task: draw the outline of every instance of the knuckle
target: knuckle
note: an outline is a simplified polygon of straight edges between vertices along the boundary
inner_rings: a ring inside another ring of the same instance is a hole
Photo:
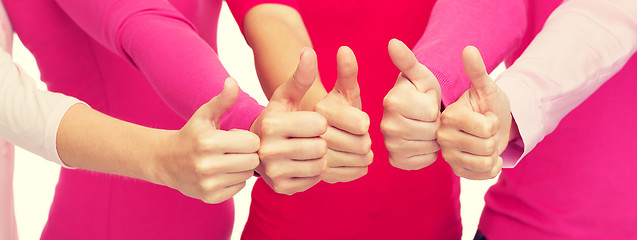
[[[321,113],[325,113],[329,111],[330,109],[324,101],[320,101],[315,105],[314,110],[316,112]]]
[[[260,163],[260,160],[258,155],[256,154],[250,154],[249,159],[248,157],[248,162],[247,166],[249,169],[253,169],[257,168]]]
[[[276,148],[273,148],[267,145],[263,145],[258,151],[258,156],[261,160],[268,161],[273,158],[279,154],[279,152],[274,149]]]
[[[371,138],[367,136],[366,136],[362,138],[360,143],[356,145],[356,149],[354,151],[355,154],[360,154],[360,155],[369,153],[371,151],[371,147],[372,143]]]
[[[245,144],[248,146],[248,151],[252,152],[256,152],[259,150],[260,146],[260,138],[255,134],[251,133],[247,135]]]
[[[383,104],[384,108],[390,111],[395,111],[399,110],[397,108],[401,103],[401,101],[399,97],[397,96],[395,91],[391,90],[390,91],[385,97],[383,100]]]
[[[272,179],[274,179],[282,177],[284,174],[284,173],[281,168],[271,166],[267,166],[266,168],[265,166],[265,174]]]
[[[294,191],[293,187],[289,183],[282,181],[281,181],[274,184],[273,189],[276,192],[280,194],[285,194],[290,195],[296,192]]]
[[[263,119],[261,123],[261,129],[262,133],[266,136],[269,136],[274,135],[279,124],[277,123],[279,122],[277,119],[269,117],[267,117]]]
[[[493,138],[489,138],[485,140],[485,143],[484,148],[488,153],[492,153],[496,152],[496,144],[494,139]]]

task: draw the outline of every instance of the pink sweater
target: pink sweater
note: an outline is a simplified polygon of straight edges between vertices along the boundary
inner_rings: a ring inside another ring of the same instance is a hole
[[[42,76],[49,89],[79,98],[100,111],[123,120],[155,128],[179,129],[199,106],[220,92],[227,74],[221,65],[214,51],[216,40],[216,23],[221,1],[173,0],[172,4],[159,0],[106,0],[95,2],[76,0],[5,0],[4,2],[15,29],[26,47],[30,49],[38,62]],[[231,200],[215,205],[210,205],[183,195],[175,190],[141,181],[122,177],[79,170],[62,169],[47,224],[42,239],[228,239],[232,230],[233,204]],[[221,125],[223,129],[238,128],[248,129],[262,108],[251,98],[242,92],[235,106],[223,117]]]
[[[469,44],[479,46],[486,54],[485,59],[491,69],[498,65],[507,55],[511,55],[521,42],[526,21],[526,0],[394,0],[390,1],[384,0],[267,0],[289,5],[299,10],[318,56],[321,80],[326,89],[331,90],[336,78],[336,51],[342,45],[348,45],[356,53],[359,67],[358,80],[360,85],[363,110],[369,114],[371,122],[370,131],[374,161],[365,177],[351,182],[334,184],[320,183],[307,191],[289,196],[274,193],[269,186],[259,179],[254,187],[250,215],[243,234],[244,239],[459,239],[461,234],[459,191],[459,178],[454,175],[446,162],[441,158],[429,167],[416,171],[405,171],[389,165],[388,156],[379,127],[383,112],[382,101],[387,93],[394,85],[398,71],[387,54],[387,43],[392,38],[399,38],[414,49],[420,62],[436,72],[443,87],[443,98],[446,105],[452,102],[469,87],[462,68],[461,55],[462,49]],[[229,2],[236,19],[241,23],[246,12],[257,3],[253,0],[235,0]],[[234,7],[237,2],[245,2],[244,8]]]
[[[521,139],[511,143],[503,155],[505,166],[516,168],[503,169],[498,182],[486,194],[486,204],[479,228],[488,239],[637,239],[637,192],[635,188],[637,163],[631,154],[637,147],[637,128],[634,121],[637,117],[634,105],[637,101],[637,57],[631,57],[637,49],[637,3],[629,1],[570,0],[559,7],[546,22],[546,26],[516,62],[497,79],[497,84],[510,96],[511,110],[520,130]],[[536,25],[543,23],[544,19],[534,19]],[[534,9],[548,9],[538,3]]]

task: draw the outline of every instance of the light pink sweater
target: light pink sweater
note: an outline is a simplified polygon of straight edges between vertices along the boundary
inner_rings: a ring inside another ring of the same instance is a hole
[[[637,49],[637,1],[625,1],[571,0],[566,2],[551,15],[543,29],[517,61],[495,81],[510,97],[513,116],[520,130],[521,139],[511,143],[503,155],[506,167],[516,167],[503,170],[498,182],[486,194],[486,204],[479,228],[488,239],[637,239],[637,193],[635,189],[637,162],[632,153],[637,147],[636,105],[637,101],[637,57],[630,58]]]

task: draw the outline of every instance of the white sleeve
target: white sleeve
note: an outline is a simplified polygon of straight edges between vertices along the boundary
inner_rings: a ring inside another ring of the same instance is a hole
[[[502,156],[505,167],[512,167],[535,147],[544,137],[552,132],[566,115],[585,100],[616,73],[620,70],[637,50],[637,0],[567,0],[551,14],[541,31],[524,52],[509,69],[500,75],[496,81],[498,85],[507,95],[511,102],[511,112],[518,126],[521,138],[509,144]]]
[[[24,73],[25,71],[13,63],[10,55],[3,50],[0,54],[0,136],[12,143],[49,160],[65,166],[59,157],[56,147],[56,141],[57,131],[62,118],[67,110],[73,105],[82,102],[75,98],[37,89],[35,81]]]

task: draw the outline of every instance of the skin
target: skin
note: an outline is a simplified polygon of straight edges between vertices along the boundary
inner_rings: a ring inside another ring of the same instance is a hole
[[[406,170],[417,170],[431,165],[437,159],[437,152],[440,148],[436,140],[436,132],[440,124],[439,112],[441,97],[441,92],[438,82],[433,74],[423,65],[419,63],[409,48],[399,40],[393,39],[389,42],[388,50],[393,63],[401,72],[398,77],[395,85],[388,93],[383,101],[384,109],[383,118],[380,126],[384,136],[385,144],[389,152],[389,161],[395,167]]]
[[[219,129],[219,119],[235,102],[238,92],[238,84],[230,78],[225,81],[224,90],[218,96],[202,106],[180,130],[164,130],[148,128],[118,120],[100,113],[82,104],[73,105],[65,114],[58,129],[57,140],[57,148],[60,158],[69,166],[132,177],[177,189],[185,195],[202,200],[207,203],[220,203],[230,198],[245,186],[245,181],[252,176],[254,168],[259,164],[257,152],[259,148],[259,137],[249,131],[239,130],[224,131]]]
[[[441,126],[437,132],[437,136],[444,159],[449,163],[456,175],[469,179],[478,180],[494,178],[501,170],[503,162],[500,156],[510,141],[519,135],[516,125],[511,116],[509,100],[507,96],[488,75],[479,51],[475,47],[469,46],[464,49],[462,57],[465,71],[471,82],[471,86],[457,101],[446,108],[441,117]]]
[[[312,110],[325,117],[327,121],[326,131],[321,137],[327,142],[326,167],[319,178],[330,183],[351,181],[367,174],[367,166],[372,163],[371,140],[368,133],[369,117],[361,110],[360,91],[356,82],[356,76],[358,67],[353,52],[348,48],[342,48],[337,55],[339,73],[335,88],[328,93],[323,87],[317,74],[300,103],[301,109]],[[255,54],[255,65],[266,96],[274,98],[273,90],[282,85],[281,77],[290,75],[299,60],[295,56],[301,48],[312,46],[309,36],[299,13],[292,8],[277,4],[261,4],[251,9],[244,18],[243,28],[247,39]],[[264,179],[268,181],[267,173]]]
[[[309,111],[302,111],[300,106],[301,100],[312,84],[317,74],[316,54],[312,49],[306,48],[302,51],[298,67],[290,79],[279,87],[273,94],[268,105],[256,120],[252,130],[261,136],[261,147],[258,153],[262,162],[256,170],[275,192],[289,195],[309,189],[321,180],[320,175],[325,169],[327,165],[325,158],[327,147],[326,141],[319,136],[325,134],[327,127],[326,119],[320,114]]]
[[[291,194],[307,189],[320,181],[320,175],[327,166],[324,156],[327,150],[326,141],[320,137],[326,132],[327,124],[323,115],[309,111],[300,111],[300,102],[316,75],[316,55],[310,48],[302,54],[299,66],[293,76],[276,91],[268,105],[254,122],[250,131],[236,130],[225,131],[219,129],[220,118],[236,101],[239,89],[236,81],[230,78],[226,80],[223,91],[209,102],[202,105],[181,130],[163,130],[144,127],[118,120],[98,112],[82,104],[73,105],[65,114],[58,129],[57,148],[60,158],[69,166],[141,179],[178,190],[187,196],[199,199],[207,203],[220,203],[232,197],[245,186],[245,181],[251,177],[256,169],[277,192]]]

